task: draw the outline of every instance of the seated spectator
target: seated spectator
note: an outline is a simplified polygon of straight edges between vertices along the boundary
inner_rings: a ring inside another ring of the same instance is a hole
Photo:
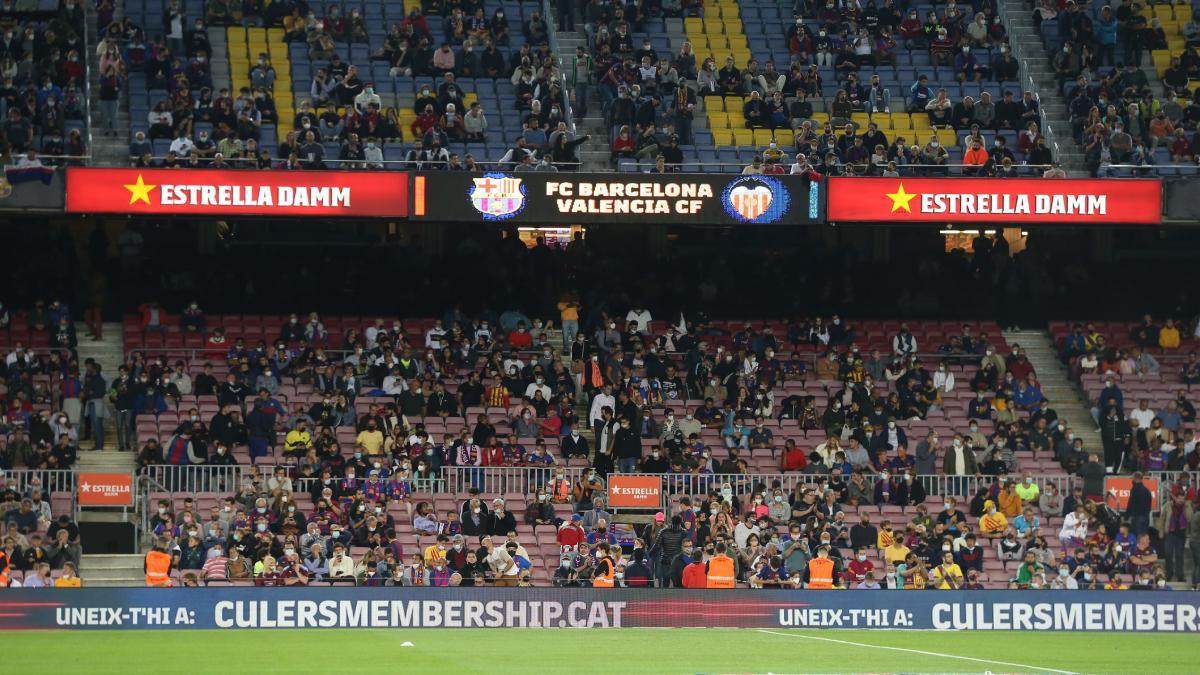
[[[964,175],[974,176],[983,174],[984,168],[989,162],[989,155],[987,150],[983,146],[982,140],[977,139],[972,141],[971,147],[964,153],[963,162],[966,166],[963,171]]]

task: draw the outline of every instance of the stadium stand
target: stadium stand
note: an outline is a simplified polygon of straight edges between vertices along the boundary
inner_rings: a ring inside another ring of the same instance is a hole
[[[1196,74],[1195,46],[1187,47],[1188,26],[1195,37],[1195,23],[1190,6],[1125,4],[1115,8],[1099,3],[1081,5],[1071,2],[1060,8],[1051,3],[1037,3],[1035,17],[1067,105],[1075,140],[1083,147],[1087,167],[1093,176],[1193,175],[1197,172],[1196,125],[1200,115],[1195,92],[1188,88],[1188,79]],[[1161,81],[1152,81],[1140,68],[1146,62],[1152,63]]]
[[[1053,162],[1048,149],[1037,150],[1036,139],[1017,153],[1019,137],[1030,121],[1041,121],[1033,94],[1026,98],[1017,87],[1019,64],[1008,54],[1004,26],[991,14],[969,17],[954,7],[940,13],[931,6],[913,6],[914,18],[902,17],[892,5],[853,10],[816,9],[813,17],[794,17],[791,9],[773,2],[731,3],[706,4],[701,15],[683,18],[687,43],[680,45],[671,63],[661,59],[670,50],[662,41],[663,19],[653,15],[628,20],[618,11],[593,23],[591,39],[600,99],[606,106],[615,162],[625,171],[650,170],[664,139],[676,134],[686,157],[694,150],[701,163],[744,164],[746,173],[801,171],[793,156],[801,153],[822,173],[896,174],[926,171],[974,174],[1000,172],[1008,158],[1003,175],[1040,174]],[[940,89],[945,89],[947,105],[933,114],[925,111]],[[973,125],[979,126],[980,147],[967,159]],[[618,99],[621,84],[630,90],[630,103],[618,102],[614,112],[607,102]],[[684,107],[698,96],[703,122]],[[946,164],[946,169],[919,169],[915,166]],[[853,136],[862,136],[865,144],[854,148]],[[861,33],[847,34],[854,26],[862,26]]]
[[[813,170],[827,174],[1040,175],[1051,169],[1052,150],[1029,123],[1042,124],[1036,93],[1019,88],[1019,64],[1008,49],[1005,27],[991,9],[971,17],[962,9],[914,5],[905,17],[890,5],[846,12],[818,8],[793,22],[792,9],[771,1],[737,3],[732,0],[684,8],[626,8],[602,4],[585,12],[588,46],[574,56],[552,53],[549,42],[552,31],[540,8],[509,2],[456,9],[381,4],[330,5],[305,17],[267,12],[262,21],[204,15],[200,5],[181,4],[184,82],[164,78],[170,58],[158,59],[154,42],[130,74],[130,162],[139,165],[185,165],[198,145],[196,164],[212,162],[217,154],[230,166],[477,168],[495,164],[515,170],[576,169],[586,134],[574,134],[566,89],[590,67],[591,92],[604,112],[613,166],[623,171],[670,171],[692,164],[692,170],[781,173]],[[130,33],[157,22],[157,8],[137,2],[130,5]],[[227,55],[230,88],[224,96],[213,84],[213,67],[224,68]],[[667,37],[668,21],[683,21],[680,44]]]
[[[689,325],[687,334],[635,307],[623,321],[571,344],[576,366],[596,354],[598,373],[619,386],[589,387],[581,371],[565,368],[563,335],[518,313],[448,325],[441,320],[269,315],[206,315],[195,306],[173,316],[150,304],[124,322],[129,367],[112,384],[117,409],[135,408],[119,438],[138,447],[141,473],[163,489],[151,493],[147,524],[170,559],[173,585],[332,583],[333,565],[364,585],[473,583],[590,584],[600,542],[610,541],[620,585],[683,583],[658,540],[677,515],[689,522],[686,539],[701,551],[722,540],[735,556],[738,582],[756,587],[780,574],[789,581],[828,538],[842,586],[863,584],[868,566],[882,585],[939,586],[943,537],[963,575],[955,584],[996,588],[1069,583],[1031,573],[1065,564],[1077,585],[1124,584],[1143,567],[1126,561],[1134,540],[1097,534],[1096,522],[1116,533],[1119,514],[1087,501],[1094,527],[1076,532],[1073,506],[1097,488],[1081,453],[1060,450],[1071,443],[1052,408],[1039,404],[1036,373],[994,323],[874,321],[723,321]],[[669,506],[648,532],[611,522],[602,498],[606,479],[620,473],[661,474]],[[7,339],[46,346],[44,311],[14,314]],[[575,452],[577,438],[611,447],[611,453]],[[475,550],[481,532],[494,535],[492,550]],[[505,581],[505,546],[516,563]],[[775,553],[787,560],[778,571],[768,562]],[[249,563],[229,562],[234,547]],[[487,515],[500,505],[512,518]],[[637,427],[619,431],[617,416]],[[339,541],[343,558],[331,559]]]
[[[79,2],[61,3],[42,0],[6,8],[0,19],[2,38],[0,45],[0,112],[3,116],[3,133],[0,139],[0,152],[17,164],[16,157],[27,156],[30,151],[41,155],[47,165],[64,165],[68,163],[81,163],[88,153],[87,104],[88,73],[86,60],[89,40],[84,34],[84,10]]]

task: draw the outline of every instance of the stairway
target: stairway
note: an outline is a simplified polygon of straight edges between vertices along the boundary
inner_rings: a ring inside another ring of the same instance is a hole
[[[85,325],[81,322],[76,324],[77,333],[80,337],[78,348],[80,362],[90,358],[101,364],[103,376],[109,381],[116,376],[119,367],[124,361],[122,326],[120,322],[107,322],[103,324],[104,339],[97,341],[92,338]],[[110,408],[110,417],[106,419],[104,449],[100,451],[91,450],[92,445],[88,442],[83,443],[76,467],[82,471],[114,472],[131,471],[135,466],[136,452],[118,452],[117,442],[115,410]]]
[[[1070,381],[1066,367],[1059,359],[1057,350],[1048,332],[1043,330],[1003,331],[1004,338],[1011,345],[1018,344],[1025,349],[1027,357],[1034,367],[1043,392],[1052,407],[1078,437],[1083,439],[1085,450],[1101,452],[1102,445],[1099,431],[1091,415],[1089,403],[1079,387]]]
[[[122,88],[118,109],[115,136],[105,132],[107,121],[103,119],[103,114],[99,99],[100,89],[98,85],[99,73],[99,58],[96,53],[95,44],[99,41],[96,10],[93,3],[85,3],[86,28],[89,38],[88,58],[90,83],[88,104],[89,108],[89,126],[91,131],[90,148],[91,166],[124,166],[128,164],[129,129],[130,123],[129,111],[128,80]],[[124,0],[114,0],[114,16],[119,18],[124,16]]]
[[[143,554],[84,554],[81,561],[83,585],[87,587],[145,587],[145,576],[143,568]]]
[[[1052,147],[1051,141],[1057,144],[1055,158],[1070,177],[1088,177],[1082,150],[1074,141],[1066,100],[1060,92],[1055,74],[1039,32],[1033,22],[1031,5],[1025,0],[999,0],[999,12],[1007,30],[1014,57],[1023,65],[1026,79],[1022,84],[1023,89],[1031,89],[1039,97],[1044,121],[1042,133]]]
[[[610,171],[612,167],[610,160],[609,134],[605,124],[596,85],[594,83],[589,89],[589,98],[587,102],[587,115],[576,120],[576,138],[591,134],[590,139],[576,149],[577,155],[581,162],[580,171]],[[575,53],[576,47],[583,46],[586,52],[590,50],[586,33],[582,31],[583,23],[577,19],[576,26],[579,30],[573,32],[557,31],[557,16],[547,21],[555,32],[560,51],[560,70],[570,69],[571,59]],[[576,110],[574,102],[571,110]]]

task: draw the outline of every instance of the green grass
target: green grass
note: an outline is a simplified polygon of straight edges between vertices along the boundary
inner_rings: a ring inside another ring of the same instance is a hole
[[[499,674],[574,673],[742,673],[981,672],[1195,673],[1200,638],[1190,635],[1126,634],[869,631],[865,630],[629,629],[473,629],[150,631],[136,632],[96,631],[8,633],[0,650],[6,672],[107,673],[282,673],[331,673],[373,670],[384,673]],[[880,646],[926,651],[940,655],[887,650]],[[596,657],[602,657],[607,666],[596,670]],[[947,655],[972,657],[983,661],[956,659]],[[407,640],[415,646],[400,647]]]

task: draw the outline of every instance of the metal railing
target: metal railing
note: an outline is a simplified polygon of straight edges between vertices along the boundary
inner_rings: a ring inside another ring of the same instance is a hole
[[[16,481],[16,490],[26,496],[34,490],[41,490],[44,496],[49,499],[52,493],[64,493],[75,494],[77,470],[72,469],[11,469],[0,473],[3,479],[11,479]]]
[[[530,495],[554,479],[556,469],[562,468],[565,479],[574,484],[586,469],[562,465],[557,467],[470,467],[448,466],[432,477],[410,481],[413,492],[464,494],[475,487],[482,494],[499,496],[515,493]],[[139,473],[139,480],[148,485],[147,496],[154,491],[191,493],[202,492],[232,493],[238,490],[246,479],[254,475],[261,477],[271,476],[276,467],[284,467],[295,480],[295,464],[260,464],[256,466],[154,465],[144,467]],[[307,493],[318,478],[306,478],[297,480],[295,490]]]
[[[92,157],[89,145],[89,153],[84,155],[57,155],[37,153],[36,158],[39,160],[61,160],[69,162],[74,161],[90,161]],[[15,163],[24,155],[20,155],[12,158],[14,163],[6,165],[6,168],[22,168]],[[58,170],[63,169],[63,165],[51,164],[47,164],[43,167]]]
[[[555,55],[559,69],[559,83],[563,98],[563,118],[572,134],[577,131],[572,112],[571,97],[572,91],[567,87],[565,57],[558,42],[557,29],[558,22],[552,11],[550,0],[541,0],[543,19],[546,23],[548,28],[548,36],[551,53]]]
[[[436,478],[413,481],[410,486],[413,493],[449,494],[462,498],[474,487],[484,497],[491,498],[517,494],[530,496],[553,480],[556,469],[563,469],[564,478],[573,486],[590,468],[561,466],[555,467],[443,467]],[[253,470],[260,476],[271,476],[274,466],[232,467],[155,465],[144,468],[136,478],[136,509],[144,536],[150,531],[150,520],[157,505],[151,495],[164,492],[173,493],[215,492],[224,495],[234,494]],[[753,474],[609,474],[608,480],[628,475],[643,477],[655,475],[661,479],[664,498],[703,496],[730,488],[735,497],[745,498],[761,487],[769,494],[777,484],[791,500],[799,488],[816,487],[825,476],[793,472]],[[954,496],[960,500],[960,509],[981,488],[990,488],[995,484],[996,476],[957,475],[915,475],[929,496]],[[48,493],[69,493],[72,497],[72,514],[75,510],[76,470],[14,470],[4,475],[16,479],[18,488],[23,494],[40,485]],[[1064,498],[1083,483],[1082,478],[1068,474],[1035,475],[1033,482],[1043,490],[1053,484]],[[1172,487],[1181,475],[1192,475],[1196,472],[1163,472],[1148,472],[1145,477],[1157,480],[1157,503],[1161,506],[1169,500]],[[295,487],[297,492],[309,494],[316,477],[297,480]],[[1114,499],[1109,495],[1108,506],[1118,509]],[[281,465],[293,473],[295,465]],[[874,474],[867,474],[873,490]]]
[[[554,479],[556,468],[562,469],[566,480],[570,481],[572,485],[580,478],[584,470],[578,467],[469,467],[449,466],[442,468],[442,484],[436,492],[447,492],[455,494],[464,494],[473,488],[478,489],[481,494],[501,496],[505,494],[517,493],[531,495]]]
[[[323,164],[345,164],[347,170],[380,171],[451,170],[444,166],[445,162],[412,162],[408,160],[382,160],[378,162],[358,160],[324,159]],[[664,165],[669,173],[741,173],[751,164],[747,162],[711,162],[690,161]],[[945,164],[897,164],[897,172],[903,176],[926,175],[943,175],[943,169],[950,175],[965,176],[967,168],[982,171],[985,165],[949,163]],[[619,158],[617,172],[642,172],[641,163],[652,164],[652,159]],[[474,161],[479,171],[497,170],[513,171],[514,162],[488,161]],[[1046,170],[1054,166],[1047,164],[1030,164],[1022,162],[1011,165],[1021,174]],[[256,162],[250,158],[225,159],[230,169],[245,169]],[[555,167],[579,168],[583,162],[550,162]],[[256,170],[283,170],[278,164],[286,160],[273,159],[273,166]],[[787,174],[794,162],[789,160],[775,164],[784,167]],[[845,170],[866,165],[841,163],[840,167]],[[200,167],[211,168],[212,160],[207,158],[199,163]],[[177,158],[179,168],[188,168],[186,159]],[[151,157],[149,161],[164,162],[166,157]],[[638,167],[637,171],[625,169],[631,162]],[[422,168],[414,169],[411,164],[419,164]],[[536,163],[529,171],[538,171]],[[859,174],[851,172],[850,177],[869,174]],[[470,171],[460,162],[461,170]],[[375,164],[382,164],[384,168],[376,168]]]
[[[74,469],[13,469],[0,472],[0,483],[10,480],[15,481],[15,489],[23,496],[29,496],[33,490],[40,490],[45,501],[51,502],[53,497],[67,495],[70,501],[69,508],[72,519],[76,520],[78,515],[77,482],[78,471]]]
[[[138,475],[167,492],[233,492],[241,487],[245,467],[239,465],[225,466],[189,465],[185,466],[167,465],[152,465],[143,468]]]
[[[90,162],[92,152],[94,152],[93,137],[94,121],[92,117],[93,112],[91,102],[92,79],[95,74],[91,71],[91,60],[93,56],[93,49],[91,45],[91,36],[85,19],[82,41],[83,54],[87,57],[84,60],[85,73],[83,93],[84,99],[84,115],[86,131],[87,156],[85,161]],[[99,30],[97,10],[92,2],[85,5],[85,11],[97,16],[97,29]]]
[[[324,164],[346,164],[348,170],[380,171],[387,170],[403,171],[424,170],[429,167],[434,167],[434,170],[468,170],[460,160],[460,169],[449,169],[446,161],[381,160],[377,161],[341,159],[326,159],[320,160]],[[512,170],[519,162],[485,161],[476,160],[475,164],[486,169]],[[245,169],[257,163],[255,158],[225,158],[225,163],[232,169]],[[286,164],[286,159],[272,158],[272,165],[258,170],[279,170],[284,168],[279,164]],[[575,168],[581,166],[582,162],[551,162],[552,166]],[[178,168],[188,168],[189,159],[182,156],[176,158]],[[211,169],[212,158],[200,160],[198,166]],[[149,161],[162,162],[166,160],[166,156],[152,156]],[[532,164],[530,171],[537,171],[537,164]],[[381,163],[385,168],[374,168]],[[420,168],[412,168],[413,164],[420,165]],[[464,157],[471,153],[463,153]]]
[[[1054,159],[1058,161],[1060,157],[1060,150],[1055,133],[1047,122],[1047,115],[1040,94],[1040,87],[1029,73],[1026,64],[1030,62],[1026,57],[1023,44],[1018,40],[1009,40],[1008,43],[1014,59],[1020,64],[1019,69],[1023,77],[1023,82],[1026,90],[1032,93],[1034,99],[1038,104],[1039,117],[1038,122],[1040,132],[1051,148]],[[1005,25],[1013,25],[1003,2],[997,5],[997,11]]]

